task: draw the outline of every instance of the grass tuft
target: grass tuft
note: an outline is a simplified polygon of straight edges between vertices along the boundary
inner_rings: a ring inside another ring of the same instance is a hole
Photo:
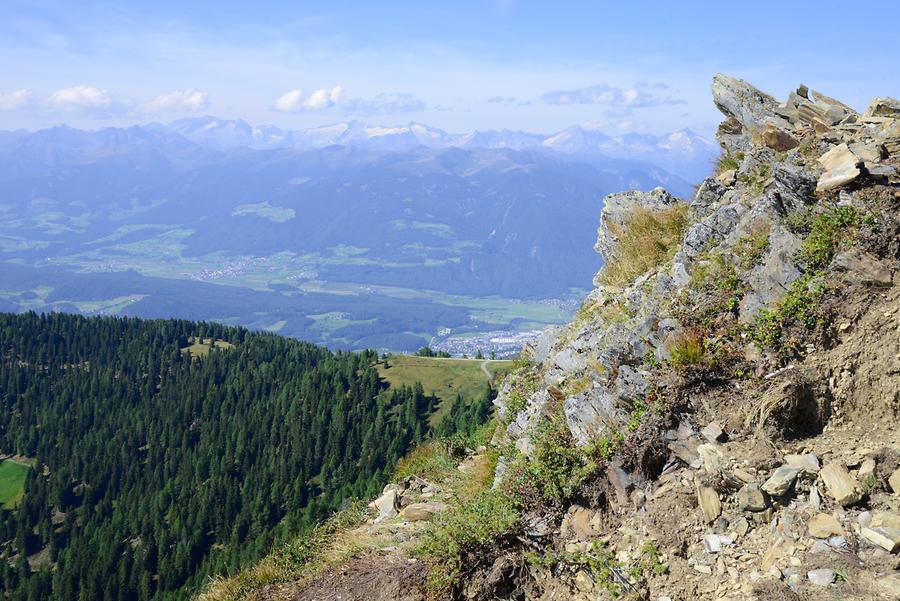
[[[706,357],[706,351],[703,339],[697,332],[686,332],[675,338],[669,347],[670,357],[669,364],[677,370],[682,370],[688,367],[702,365]]]
[[[668,208],[659,210],[652,210],[642,207],[633,207],[622,226],[611,226],[612,233],[618,238],[619,242],[611,261],[605,265],[601,273],[601,281],[606,285],[624,286],[639,276],[671,260],[677,251],[688,225],[687,213],[689,208],[685,202]]]
[[[715,174],[718,175],[730,170],[738,170],[740,166],[740,162],[743,161],[744,157],[743,153],[738,153],[734,155],[730,154],[722,154],[716,165]]]

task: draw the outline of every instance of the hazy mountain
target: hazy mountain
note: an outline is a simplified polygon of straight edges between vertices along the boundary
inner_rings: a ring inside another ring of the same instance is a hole
[[[653,164],[680,175],[689,181],[699,181],[710,172],[712,159],[719,154],[719,146],[712,141],[688,129],[660,136],[632,133],[610,136],[590,125],[574,126],[550,135],[546,135],[509,130],[494,130],[455,134],[415,122],[402,126],[389,127],[370,125],[357,120],[302,130],[290,131],[271,126],[253,127],[240,120],[222,120],[212,116],[176,121],[167,125],[154,124],[146,127],[154,131],[178,134],[207,148],[224,150],[242,147],[260,149],[286,148],[299,149],[319,148],[330,145],[346,145],[375,150],[410,150],[419,146],[434,148],[498,149],[504,148],[517,150],[547,148],[563,153],[582,156],[637,160]]]

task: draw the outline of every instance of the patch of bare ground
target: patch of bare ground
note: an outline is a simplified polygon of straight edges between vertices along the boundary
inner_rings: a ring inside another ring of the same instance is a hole
[[[291,597],[292,601],[371,601],[379,599],[401,601],[422,601],[426,599],[424,592],[428,568],[427,564],[419,560],[400,554],[389,555],[369,555],[357,558],[345,565],[325,573]]]

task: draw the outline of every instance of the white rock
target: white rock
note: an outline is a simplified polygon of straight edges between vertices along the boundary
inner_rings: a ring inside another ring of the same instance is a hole
[[[804,454],[787,454],[784,458],[786,464],[790,466],[799,468],[810,473],[817,473],[820,469],[820,463],[817,456],[813,453],[808,453]]]
[[[715,521],[721,514],[721,502],[718,494],[713,488],[704,486],[697,486],[696,491],[698,504],[704,516],[705,521],[708,523]]]
[[[701,430],[702,435],[711,443],[715,443],[722,439],[724,432],[720,425],[716,422],[711,422]]]
[[[810,486],[809,503],[812,509],[817,510],[821,509],[821,499],[820,494],[818,490],[818,487],[815,483]]]
[[[872,516],[870,522],[871,527],[879,528],[884,527],[892,528],[900,530],[900,516],[899,514],[886,511],[876,511]]]
[[[862,494],[860,488],[856,479],[851,476],[844,465],[840,463],[832,463],[823,467],[820,471],[820,476],[824,482],[828,493],[841,505],[845,507],[852,505],[858,502],[862,499]]]
[[[391,489],[374,501],[375,508],[379,511],[379,516],[375,519],[375,523],[379,523],[395,517],[399,514],[398,510],[399,506],[399,495],[397,490]]]
[[[834,535],[839,535],[843,533],[843,529],[840,523],[834,516],[823,513],[819,513],[811,518],[807,524],[810,535],[816,538],[828,538]]]
[[[900,530],[894,528],[884,527],[876,528],[860,527],[860,536],[869,542],[884,549],[890,553],[897,551],[900,546]]]
[[[821,568],[819,569],[808,571],[808,578],[812,584],[820,586],[827,586],[833,583],[836,575],[834,571],[828,568]]]
[[[819,179],[816,190],[820,192],[835,189],[856,179],[861,173],[859,166],[861,161],[849,148],[845,142],[829,150],[817,160],[826,170]]]
[[[892,474],[888,479],[888,481],[892,491],[897,495],[900,495],[900,467],[892,473]]]

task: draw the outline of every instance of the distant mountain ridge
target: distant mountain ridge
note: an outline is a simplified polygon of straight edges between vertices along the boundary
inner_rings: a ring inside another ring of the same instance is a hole
[[[408,151],[422,146],[433,149],[451,148],[474,149],[550,150],[579,157],[625,159],[650,163],[690,181],[698,181],[709,174],[712,161],[720,152],[713,141],[687,128],[663,135],[628,133],[612,136],[589,124],[572,126],[552,134],[542,134],[506,129],[453,133],[417,122],[396,126],[374,125],[355,120],[306,129],[290,130],[268,125],[254,126],[241,119],[233,120],[205,116],[178,120],[167,124],[153,123],[122,128],[105,128],[92,132],[94,139],[119,144],[144,139],[177,143],[173,136],[178,136],[209,150],[226,151],[243,148],[262,150],[284,149],[309,150],[338,145],[381,151]],[[29,135],[54,136],[61,142],[76,136],[79,130],[61,126],[35,132],[17,131],[0,133],[0,145]]]

